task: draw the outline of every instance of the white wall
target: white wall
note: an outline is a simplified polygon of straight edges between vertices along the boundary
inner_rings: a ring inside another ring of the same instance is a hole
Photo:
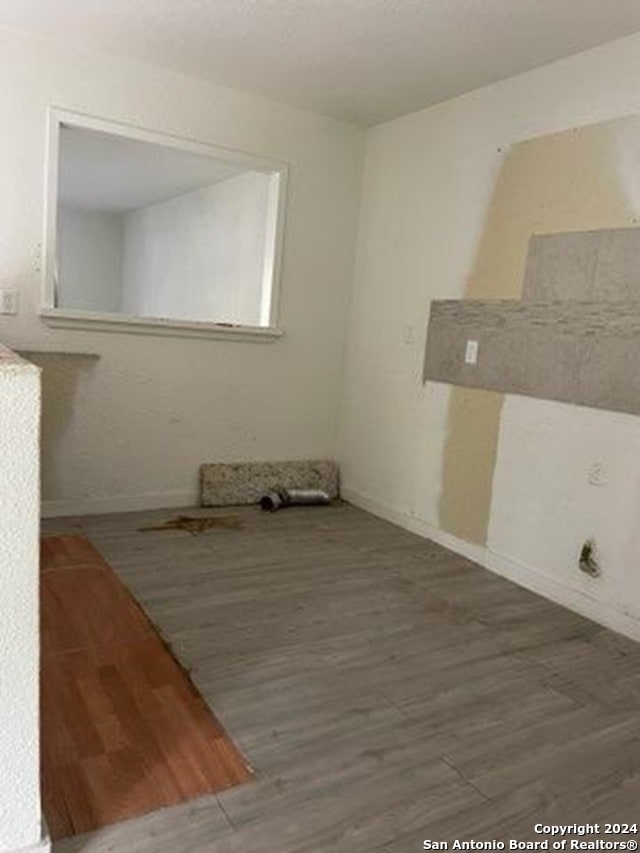
[[[508,397],[503,411],[494,484],[488,544],[491,551],[516,561],[522,568],[539,574],[549,583],[570,588],[579,597],[600,598],[611,610],[640,612],[640,576],[636,569],[640,552],[640,530],[637,520],[640,498],[640,420],[634,416],[521,397]],[[604,570],[601,578],[595,580],[576,570],[581,546],[589,538],[597,543],[597,558]]]
[[[0,33],[0,75],[12,85],[0,87],[0,110],[3,120],[0,148],[0,261],[3,282],[20,289],[21,313],[17,318],[0,318],[0,334],[13,348],[85,351],[101,356],[89,371],[70,359],[65,371],[66,417],[44,422],[55,446],[56,466],[45,459],[46,499],[53,502],[52,510],[85,511],[194,502],[197,494],[197,466],[204,461],[333,456],[336,448],[348,301],[351,282],[364,133],[350,125],[113,56],[93,54],[7,31]],[[49,329],[37,316],[40,290],[46,111],[49,104],[282,161],[290,164],[289,191],[284,247],[280,321],[285,337],[273,343],[230,342]]]
[[[640,111],[640,36],[630,37],[377,127],[368,134],[343,410],[341,463],[344,491],[349,497],[414,529],[438,536],[523,581],[542,588],[539,573],[553,572],[557,587],[545,586],[545,591],[576,607],[587,607],[567,584],[565,556],[574,553],[586,527],[602,533],[608,579],[591,582],[589,613],[633,632],[640,616],[640,586],[629,582],[629,566],[640,558],[640,545],[626,521],[640,513],[640,495],[632,484],[640,482],[640,455],[632,453],[640,422],[608,413],[592,413],[574,406],[561,417],[559,405],[529,400],[508,401],[502,421],[498,451],[499,465],[491,513],[489,549],[468,547],[440,533],[438,505],[441,493],[450,388],[438,384],[420,385],[429,304],[433,298],[461,298],[474,261],[495,181],[509,145],[531,137]],[[536,459],[538,500],[568,502],[577,492],[590,508],[586,518],[573,518],[564,525],[550,523],[551,509],[534,515],[524,510],[532,496],[520,458],[524,453]],[[582,466],[588,456],[605,459],[613,472],[625,467],[625,477],[612,476],[607,488],[587,490]],[[537,428],[551,412],[558,430],[554,443],[537,440]],[[566,451],[573,464],[559,467],[554,463]],[[584,446],[575,446],[575,435],[590,435]],[[492,556],[491,545],[501,550],[500,560]],[[617,524],[609,523],[620,506]],[[585,581],[573,575],[575,586]],[[625,442],[616,445],[623,430]],[[623,614],[633,612],[630,623]]]
[[[17,359],[0,346],[0,434],[2,441],[0,458],[0,626],[0,852],[36,846],[40,842],[39,741],[38,675],[39,669],[38,586],[39,542],[39,374],[36,368]]]
[[[127,214],[124,220],[124,255],[122,285],[122,311],[131,315],[215,321],[249,325],[260,325],[263,277],[271,183],[272,177],[265,173],[248,172],[158,204],[150,205]]]
[[[60,307],[107,312],[118,312],[120,308],[122,282],[124,217],[117,213],[80,209],[59,205],[57,217],[57,259],[58,263],[57,298]]]

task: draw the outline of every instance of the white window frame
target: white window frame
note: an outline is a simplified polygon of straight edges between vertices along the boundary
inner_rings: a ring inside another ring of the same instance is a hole
[[[42,282],[42,295],[39,315],[46,324],[53,327],[125,333],[259,341],[275,340],[284,334],[278,325],[281,271],[287,195],[288,165],[282,162],[109,120],[50,106],[48,116]],[[268,215],[274,235],[272,250],[267,252],[262,287],[261,316],[262,326],[228,324],[221,322],[135,316],[63,308],[55,306],[55,289],[60,129],[64,126],[97,131],[223,160],[276,176],[278,183],[276,198]]]

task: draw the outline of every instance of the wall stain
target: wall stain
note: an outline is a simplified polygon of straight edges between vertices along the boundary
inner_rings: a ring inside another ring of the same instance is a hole
[[[499,174],[473,268],[467,281],[463,298],[521,299],[529,239],[533,235],[633,226],[637,223],[640,205],[640,116],[632,116],[537,138],[513,145]],[[443,466],[442,488],[439,506],[439,523],[442,528],[463,539],[480,544],[486,544],[503,397],[495,392],[455,387],[451,389]]]

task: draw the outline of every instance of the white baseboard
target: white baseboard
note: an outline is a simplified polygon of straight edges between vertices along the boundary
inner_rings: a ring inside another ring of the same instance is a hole
[[[41,507],[42,517],[47,518],[62,516],[89,515],[139,511],[161,509],[168,509],[199,506],[199,494],[196,489],[192,492],[181,491],[107,497],[90,497],[64,500],[43,500]]]
[[[640,642],[640,617],[631,610],[622,608],[618,603],[591,596],[583,590],[561,582],[533,568],[487,548],[487,562],[482,564],[488,569],[534,592],[582,615],[612,630],[625,635]]]
[[[432,525],[425,521],[392,508],[351,489],[341,483],[341,497],[346,501],[411,532],[428,539],[473,561],[484,564],[486,548],[477,544],[468,542]]]
[[[465,541],[424,521],[392,508],[342,485],[341,490],[342,498],[358,507],[440,545],[529,590],[553,601],[617,632],[640,642],[640,615],[621,608],[618,604],[587,595],[584,591],[565,584],[511,558],[493,551],[488,547]]]

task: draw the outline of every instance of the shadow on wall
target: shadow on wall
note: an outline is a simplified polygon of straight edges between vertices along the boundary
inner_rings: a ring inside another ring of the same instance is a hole
[[[60,441],[74,418],[80,389],[83,382],[90,379],[99,358],[97,354],[84,354],[53,352],[22,351],[21,356],[42,369],[41,469],[42,500],[48,500],[60,493],[60,456],[57,452]]]

